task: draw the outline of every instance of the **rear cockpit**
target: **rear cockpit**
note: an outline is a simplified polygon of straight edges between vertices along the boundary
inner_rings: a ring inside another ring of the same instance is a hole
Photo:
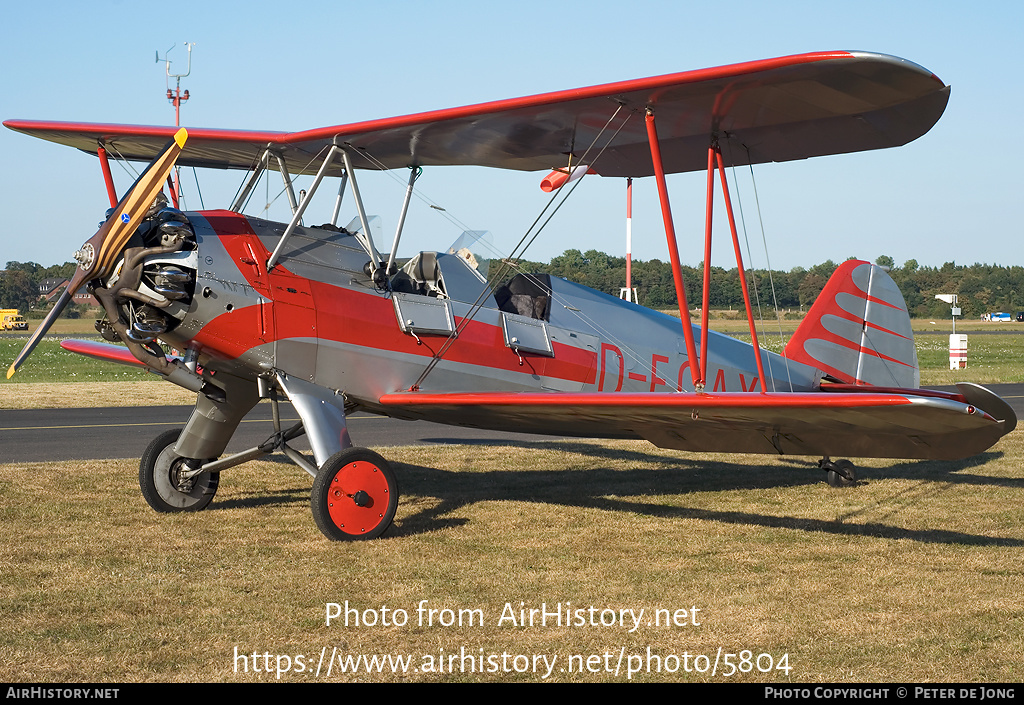
[[[506,283],[498,288],[495,293],[495,297],[498,307],[502,311],[544,321],[550,320],[552,294],[550,276],[546,274],[529,274],[519,273]]]

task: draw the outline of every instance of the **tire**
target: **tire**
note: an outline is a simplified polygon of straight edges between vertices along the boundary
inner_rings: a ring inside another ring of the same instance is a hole
[[[209,505],[216,493],[219,483],[219,472],[204,473],[194,478],[194,483],[191,491],[186,493],[179,490],[175,479],[184,459],[173,451],[173,447],[181,433],[181,428],[162,433],[153,440],[147,448],[140,461],[139,480],[142,495],[151,508],[158,512],[164,513],[200,511]]]
[[[828,482],[830,486],[838,488],[852,486],[856,484],[856,478],[855,467],[853,463],[845,458],[832,462],[832,467],[837,469],[829,469],[828,474]],[[836,472],[840,470],[844,472]]]
[[[365,448],[349,448],[339,452],[325,462],[314,481],[311,493],[311,510],[317,526],[326,537],[335,541],[367,540],[379,537],[391,525],[398,505],[399,489],[390,465],[379,455]]]

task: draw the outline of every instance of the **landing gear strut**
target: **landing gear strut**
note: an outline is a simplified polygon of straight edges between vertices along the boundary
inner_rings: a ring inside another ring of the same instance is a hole
[[[828,482],[830,486],[838,488],[852,486],[856,484],[856,475],[854,463],[846,459],[840,459],[833,462],[827,455],[818,463],[820,468],[828,472]]]

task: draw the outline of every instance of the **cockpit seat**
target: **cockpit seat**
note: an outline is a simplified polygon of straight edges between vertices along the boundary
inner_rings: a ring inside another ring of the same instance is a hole
[[[435,252],[424,251],[412,258],[396,273],[391,282],[392,291],[422,295],[445,297]]]

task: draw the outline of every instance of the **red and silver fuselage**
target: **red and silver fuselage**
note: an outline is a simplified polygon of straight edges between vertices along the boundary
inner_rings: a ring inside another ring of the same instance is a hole
[[[195,294],[188,314],[166,339],[182,349],[192,346],[209,359],[209,367],[249,371],[278,370],[337,392],[368,409],[378,408],[381,395],[417,388],[423,391],[545,391],[650,392],[693,391],[678,320],[555,277],[533,285],[537,295],[512,294],[513,301],[498,302],[502,292],[492,291],[466,260],[453,254],[423,253],[433,269],[405,291],[377,289],[363,270],[369,256],[352,235],[318,228],[299,228],[277,266],[268,271],[265,264],[283,226],[225,211],[187,214],[196,234],[198,253]],[[713,333],[708,376],[709,391],[755,391],[765,386],[757,377],[752,346]],[[797,391],[815,388],[814,370],[762,350],[766,370],[772,369],[768,391]],[[454,335],[440,360],[423,380],[420,375]]]

